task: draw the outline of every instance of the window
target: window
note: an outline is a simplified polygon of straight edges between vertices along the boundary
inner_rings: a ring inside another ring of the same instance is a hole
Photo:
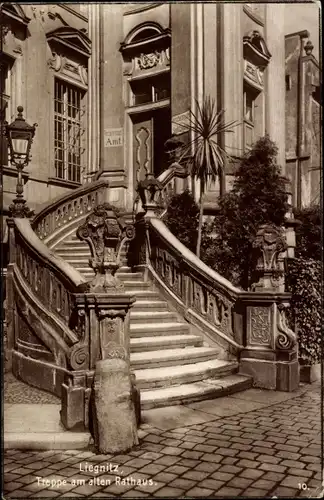
[[[0,70],[0,119],[2,124],[11,121],[11,108],[10,104],[11,84],[11,65],[8,60],[1,61]],[[1,148],[0,157],[1,165],[8,165],[8,146],[6,137],[4,135],[5,130],[3,126],[2,131],[1,144]]]
[[[250,122],[248,123],[253,123],[254,121],[254,96],[252,92],[245,88],[244,93],[244,120]]]
[[[54,143],[55,151],[55,172],[56,178],[77,182],[81,182],[82,141],[82,136],[84,131],[81,120],[83,112],[82,107],[82,100],[85,93],[79,88],[59,80],[55,80],[55,98],[54,109],[55,131]]]
[[[291,79],[291,75],[287,74],[285,75],[285,79],[286,91],[287,91],[291,90],[292,86]]]
[[[257,96],[257,92],[253,88],[246,84],[245,83],[243,88],[244,106],[243,112],[244,120],[244,145],[245,149],[251,149],[254,139],[255,112],[255,100]]]
[[[131,85],[132,95],[132,105],[136,105],[159,101],[161,100],[170,98],[171,91],[170,80],[170,73],[168,72],[154,77],[132,81],[130,85]]]

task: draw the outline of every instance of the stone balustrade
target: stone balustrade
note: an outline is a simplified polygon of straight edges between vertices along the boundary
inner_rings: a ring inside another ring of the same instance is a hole
[[[28,218],[14,218],[8,219],[9,231],[9,247],[10,261],[7,271],[7,357],[8,369],[12,369],[17,376],[28,383],[47,390],[60,396],[62,383],[67,371],[79,369],[75,353],[79,348],[81,337],[80,329],[71,325],[71,318],[74,308],[74,295],[86,281],[80,273],[65,261],[49,250],[33,231]]]
[[[143,207],[146,213],[136,221],[136,237],[132,246],[137,256],[137,265],[148,268],[148,275],[185,319],[203,333],[206,341],[222,346],[227,355],[234,356],[239,360],[241,373],[253,376],[255,387],[288,391],[295,390],[299,384],[297,335],[288,327],[285,310],[289,306],[290,294],[285,291],[285,273],[284,260],[286,256],[287,244],[283,228],[267,225],[260,227],[253,246],[255,264],[250,291],[246,291],[238,288],[207,266],[181,243],[168,229],[162,221],[158,202],[163,188],[161,181],[157,184],[151,177],[142,188]]]
[[[35,216],[32,225],[33,229],[41,240],[47,243],[52,243],[56,235],[80,223],[80,220],[90,213],[97,205],[104,201],[105,197],[105,192],[108,185],[107,181],[100,180],[85,185],[58,198],[48,205]]]
[[[234,349],[239,351],[243,346],[235,330],[235,304],[240,294],[241,290],[207,266],[175,238],[162,221],[156,218],[151,218],[148,233],[150,252],[150,265],[155,274],[174,295],[182,305],[185,316],[211,336],[216,336],[219,342],[225,345],[230,344]]]
[[[189,174],[187,169],[183,166],[176,162],[176,163],[171,164],[169,168],[162,173],[157,179],[162,184],[162,189],[158,200],[158,204],[165,208],[167,202],[169,198],[176,194],[183,192],[187,186]]]

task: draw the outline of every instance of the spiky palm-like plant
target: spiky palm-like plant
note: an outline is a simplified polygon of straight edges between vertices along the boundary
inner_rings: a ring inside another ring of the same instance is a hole
[[[221,134],[228,132],[233,132],[233,128],[237,125],[236,121],[225,122],[225,110],[217,111],[215,101],[209,96],[204,97],[202,104],[196,101],[197,112],[190,110],[187,123],[182,123],[181,126],[185,132],[193,132],[193,137],[190,142],[184,146],[182,156],[189,157],[188,163],[192,177],[197,178],[200,182],[200,195],[199,206],[200,204],[198,235],[196,251],[196,255],[200,257],[201,238],[203,221],[203,200],[208,180],[215,182],[217,177],[220,179],[221,195],[223,194],[223,181],[225,159],[229,157],[225,150],[218,142]]]

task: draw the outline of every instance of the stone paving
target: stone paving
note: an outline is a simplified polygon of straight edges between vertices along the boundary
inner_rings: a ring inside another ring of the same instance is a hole
[[[60,404],[60,398],[56,397],[56,396],[44,391],[28,385],[18,380],[10,373],[5,373],[4,377],[3,398],[3,402],[6,404],[19,404],[23,403],[36,404]]]
[[[142,497],[159,498],[240,497],[319,497],[321,490],[321,407],[320,388],[318,384],[309,387],[307,391],[291,399],[273,395],[280,400],[271,406],[260,406],[247,412],[242,410],[238,403],[235,415],[235,400],[231,402],[232,413],[227,411],[226,416],[213,414],[213,408],[217,408],[218,400],[191,404],[209,417],[203,422],[171,429],[157,418],[155,425],[144,423],[140,430],[140,445],[128,453],[116,455],[97,455],[92,451],[69,450],[65,451],[31,451],[7,450],[4,454],[4,498],[77,498]],[[252,390],[245,392],[237,402],[252,398],[262,400],[271,399],[267,391]],[[161,415],[163,411],[153,410]]]

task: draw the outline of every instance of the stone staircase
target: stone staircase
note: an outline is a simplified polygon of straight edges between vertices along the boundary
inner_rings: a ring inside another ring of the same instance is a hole
[[[130,342],[131,352],[130,357],[132,369],[136,376],[137,384],[141,391],[142,409],[148,409],[172,405],[189,403],[230,394],[250,387],[252,383],[251,378],[237,374],[238,362],[219,359],[221,350],[206,345],[202,337],[192,332],[189,324],[182,319],[178,313],[173,311],[150,282],[145,281],[142,272],[134,272],[127,266],[126,253],[122,254],[123,266],[119,269],[118,276],[124,283],[126,294],[135,295],[136,301],[130,313]],[[56,252],[90,280],[94,274],[88,263],[90,252],[86,242],[80,241],[75,235],[71,235],[54,247]]]

